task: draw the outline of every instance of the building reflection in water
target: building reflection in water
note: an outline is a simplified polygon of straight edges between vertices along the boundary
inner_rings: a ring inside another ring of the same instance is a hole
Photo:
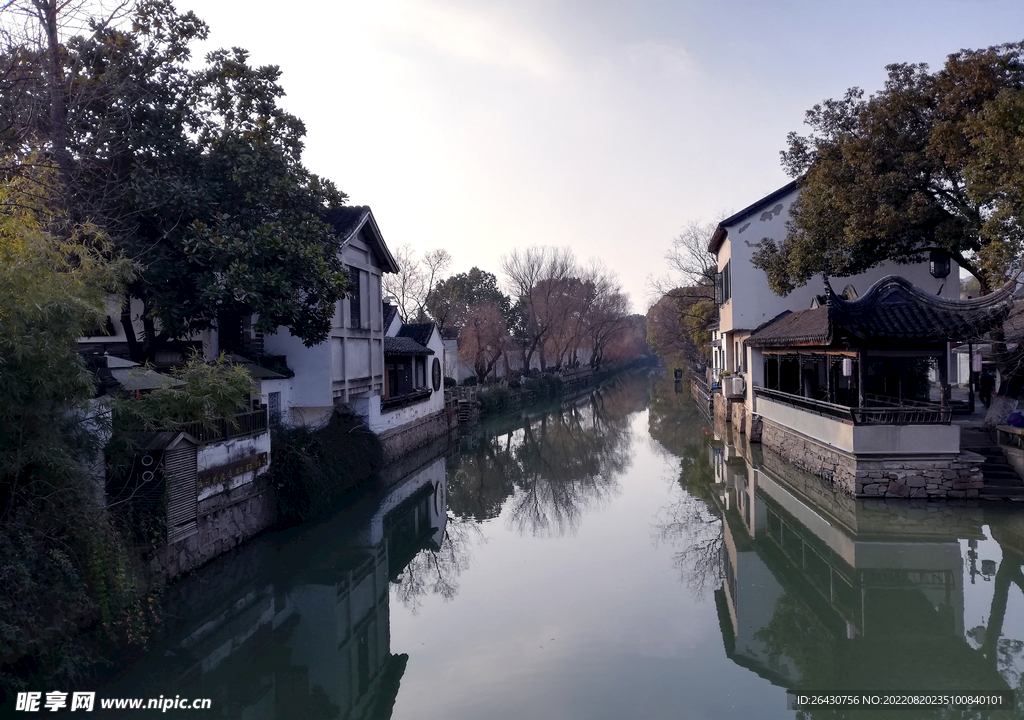
[[[731,660],[791,692],[989,693],[1008,690],[1006,667],[999,667],[997,648],[1010,579],[1024,586],[1018,554],[1004,546],[1001,566],[1007,581],[995,588],[988,628],[965,630],[965,570],[962,539],[975,545],[986,537],[982,526],[994,520],[982,506],[855,500],[830,491],[817,479],[754,447],[718,441],[708,445],[708,460],[714,475],[714,502],[722,517],[721,587],[715,593],[724,645]],[[1005,518],[997,518],[992,530],[997,539]]]
[[[139,696],[153,687],[153,698],[171,688],[183,697],[212,697],[213,717],[243,718],[247,720],[340,718],[345,720],[389,718],[409,656],[392,652],[390,645],[389,585],[400,581],[404,569],[420,551],[440,549],[447,522],[445,457],[438,457],[393,488],[371,508],[364,509],[357,532],[351,534],[352,514],[344,514],[276,547],[250,547],[223,567],[232,577],[223,579],[211,572],[207,591],[184,586],[178,596],[182,605],[208,605],[208,612],[182,611],[189,617],[155,655],[164,657],[139,666],[122,683],[133,690],[121,694]],[[260,567],[247,576],[242,567]]]

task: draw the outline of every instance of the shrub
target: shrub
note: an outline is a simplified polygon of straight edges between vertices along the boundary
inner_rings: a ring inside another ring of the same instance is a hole
[[[445,376],[444,381],[444,387],[446,388],[455,387],[457,384],[457,382],[454,378]]]
[[[507,387],[500,385],[495,385],[482,390],[478,395],[482,414],[493,414],[503,412],[511,408],[512,404],[513,393]]]
[[[275,428],[272,432],[273,464],[268,472],[276,491],[278,518],[281,523],[300,523],[320,517],[334,509],[355,490],[375,480],[383,464],[383,453],[378,438],[353,415],[336,413],[325,428],[315,429],[304,426]]]
[[[478,384],[478,380],[476,376],[469,376],[462,382],[463,386],[475,386]]]

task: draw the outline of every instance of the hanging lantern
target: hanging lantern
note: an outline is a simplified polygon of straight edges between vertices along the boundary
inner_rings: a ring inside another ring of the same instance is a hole
[[[930,252],[929,265],[930,274],[936,278],[946,278],[950,273],[950,257],[945,253],[938,250],[934,250]]]
[[[848,357],[844,357],[842,360],[842,375],[845,377],[851,377],[853,371],[852,362],[852,358]]]

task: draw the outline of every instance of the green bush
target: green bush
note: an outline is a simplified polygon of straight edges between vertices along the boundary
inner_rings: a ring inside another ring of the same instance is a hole
[[[542,376],[528,378],[524,383],[525,388],[534,392],[541,398],[554,398],[560,396],[564,390],[564,384],[560,377],[549,375],[540,375]]]
[[[478,378],[475,376],[469,376],[463,381],[462,385],[467,387],[472,386],[476,386],[478,383]]]
[[[325,428],[313,429],[304,426],[276,428],[272,430],[272,450],[274,461],[269,473],[276,492],[279,522],[287,524],[301,523],[327,514],[358,489],[374,482],[383,464],[383,455],[379,439],[353,415],[336,413]]]
[[[453,378],[445,376],[444,381],[444,388],[448,388],[457,386],[457,381]]]
[[[480,391],[478,395],[478,399],[480,404],[482,414],[493,414],[506,411],[512,407],[513,403],[513,392],[508,388],[501,385],[495,385]]]

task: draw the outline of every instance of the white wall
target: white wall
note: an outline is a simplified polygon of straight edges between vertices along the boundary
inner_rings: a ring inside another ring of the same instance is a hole
[[[262,468],[235,476],[224,482],[214,484],[200,489],[198,493],[198,500],[201,501],[211,496],[251,482],[270,467],[271,458],[270,453],[271,449],[270,432],[264,432],[259,434],[199,446],[197,452],[197,472],[201,473],[209,469],[229,464],[260,453],[267,453],[267,464]]]
[[[855,425],[763,398],[757,398],[756,412],[766,419],[842,451],[859,455],[922,455],[955,454],[960,452],[960,428],[956,425]]]
[[[718,254],[718,267],[720,271],[731,258],[732,299],[720,308],[720,328],[724,333],[737,329],[752,330],[786,310],[795,311],[810,308],[814,297],[825,292],[821,276],[813,277],[807,285],[797,288],[785,297],[777,295],[769,288],[766,274],[752,265],[752,256],[763,238],[770,238],[779,243],[785,238],[790,206],[799,192],[795,191],[738,222],[726,227],[727,236]],[[873,283],[890,274],[903,277],[930,294],[937,294],[941,287],[941,297],[959,299],[959,268],[953,263],[949,277],[943,280],[931,276],[926,261],[912,265],[899,265],[888,262],[855,276],[829,278],[835,292],[841,293],[847,284],[852,284],[859,295],[863,295]],[[781,205],[777,212],[772,211]]]

